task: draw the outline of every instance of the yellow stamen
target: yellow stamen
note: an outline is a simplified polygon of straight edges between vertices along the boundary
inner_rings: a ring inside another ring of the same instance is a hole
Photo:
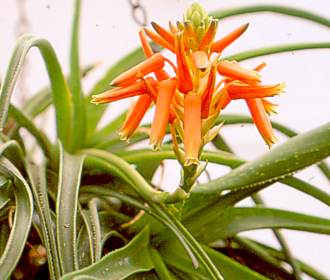
[[[268,115],[275,114],[277,114],[277,112],[276,108],[278,105],[271,102],[265,99],[262,99],[262,102],[266,112]]]

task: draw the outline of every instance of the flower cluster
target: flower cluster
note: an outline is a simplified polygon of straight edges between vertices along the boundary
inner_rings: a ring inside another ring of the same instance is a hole
[[[269,147],[276,141],[268,115],[274,111],[274,104],[264,98],[277,95],[284,90],[284,84],[262,85],[259,71],[266,65],[263,63],[252,70],[244,68],[235,61],[220,60],[221,52],[243,34],[249,25],[244,24],[222,38],[215,40],[218,21],[209,16],[199,4],[193,3],[186,13],[183,22],[169,23],[169,29],[165,29],[156,23],[152,22],[153,31],[147,28],[141,28],[139,35],[146,60],[123,73],[114,79],[111,84],[115,88],[97,95],[93,95],[92,103],[107,103],[134,96],[140,96],[129,111],[125,122],[120,130],[120,134],[123,139],[128,139],[137,129],[145,114],[152,104],[155,104],[155,111],[150,132],[150,143],[154,149],[159,149],[166,133],[167,126],[169,123],[174,145],[178,152],[178,143],[177,138],[184,143],[184,155],[177,158],[186,166],[198,163],[203,145],[212,140],[218,133],[221,125],[216,125],[216,120],[222,110],[232,101],[238,99],[243,99],[246,103],[256,126]],[[160,53],[154,53],[148,41],[147,37],[157,44],[172,52],[175,56],[175,63]],[[167,63],[172,67],[174,75],[169,75],[164,68]]]

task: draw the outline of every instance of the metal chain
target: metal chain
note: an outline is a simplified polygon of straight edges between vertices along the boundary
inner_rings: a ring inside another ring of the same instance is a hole
[[[141,3],[140,0],[128,0],[129,3],[132,9],[132,15],[133,19],[138,25],[142,26],[146,26],[148,22],[148,18],[146,9],[145,8]]]
[[[18,17],[17,20],[15,27],[15,33],[17,38],[26,33],[29,31],[30,27],[29,19],[28,19],[26,11],[26,0],[17,0]],[[28,61],[29,60],[25,59],[24,65],[20,75],[20,78],[18,82],[18,90],[19,90],[21,94],[20,95],[22,98],[21,97],[20,101],[24,102],[28,94],[28,89],[26,81],[26,75],[28,71],[29,65]]]

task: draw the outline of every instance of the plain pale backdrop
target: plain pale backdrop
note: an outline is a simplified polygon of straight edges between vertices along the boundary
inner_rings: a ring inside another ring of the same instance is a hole
[[[287,86],[285,94],[275,100],[279,103],[279,114],[271,118],[302,132],[312,129],[330,120],[330,93],[329,89],[330,73],[330,50],[310,50],[275,55],[253,59],[242,64],[251,67],[262,61],[267,62],[268,66],[263,72],[263,82],[268,83],[286,82]],[[81,59],[82,65],[98,62],[99,66],[87,79],[84,85],[86,90],[90,89],[96,79],[114,62],[123,55],[138,46],[137,25],[131,17],[131,9],[127,1],[103,0],[84,0],[82,9],[81,46]],[[237,42],[227,49],[224,56],[249,49],[279,44],[305,42],[330,42],[330,31],[325,27],[306,21],[281,15],[264,13],[256,15],[245,15],[223,20],[219,25],[218,37],[246,22],[250,22],[249,29]],[[29,32],[49,40],[54,47],[65,72],[68,70],[70,27],[73,11],[73,1],[63,0],[26,0],[26,11],[29,22]],[[330,238],[326,236],[290,231],[284,231],[294,254],[330,276]],[[261,192],[269,206],[330,218],[330,209],[315,200],[279,184],[275,185]],[[16,37],[15,27],[18,19],[17,4],[19,0],[0,0],[0,77],[3,77]],[[228,139],[239,156],[248,159],[252,159],[268,150],[254,127],[248,126],[238,127],[223,128],[222,134]],[[324,16],[330,19],[330,0],[257,1],[239,0],[207,1],[199,1],[208,11],[250,4],[285,4],[306,9]],[[149,20],[153,20],[165,26],[169,20],[181,19],[182,14],[192,1],[182,0],[141,0],[147,11]],[[34,49],[29,56],[26,78],[27,90],[30,95],[41,87],[47,84],[47,76],[39,54]],[[297,175],[329,192],[330,185],[315,168],[308,168]],[[179,182],[178,164],[166,162],[165,177],[160,184],[168,189],[173,189]],[[270,232],[265,229],[254,233],[244,233],[244,235],[252,236],[278,247]],[[107,118],[111,119],[132,101],[120,101],[117,106],[113,106],[107,110]],[[238,101],[229,107],[225,112],[247,113],[244,103]],[[210,164],[208,168],[213,179],[218,177],[229,170]],[[46,130],[52,129],[51,120],[40,122]],[[19,104],[23,97],[17,91],[13,100]],[[245,200],[241,205],[252,205],[251,201]],[[154,181],[160,182],[160,171]],[[279,134],[280,142],[286,141]],[[200,181],[205,180],[205,175]]]

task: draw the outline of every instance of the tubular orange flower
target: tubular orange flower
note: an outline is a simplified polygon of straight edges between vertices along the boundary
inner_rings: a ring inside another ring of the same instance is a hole
[[[272,127],[261,100],[259,99],[249,99],[245,100],[247,104],[253,120],[257,127],[261,135],[269,147],[270,148],[272,144],[276,143],[277,139],[273,132],[273,131]]]
[[[142,120],[146,112],[150,106],[152,101],[151,97],[148,95],[142,95],[131,108],[123,125],[119,132],[119,134],[122,140],[128,140],[137,128]]]
[[[185,95],[184,104],[184,136],[185,158],[185,165],[188,166],[192,164],[198,164],[199,152],[201,145],[201,97],[197,95],[191,94]]]
[[[95,95],[92,96],[92,103],[98,104],[103,103],[107,103],[112,102],[126,98],[144,94],[147,94],[148,92],[146,88],[145,83],[144,81],[139,81],[127,87],[123,88],[115,88],[111,90],[105,92],[101,94]],[[155,87],[156,83],[156,82],[153,78],[149,77],[147,79],[149,84]]]
[[[175,46],[175,38],[173,34],[162,27],[156,23],[155,22],[151,22],[152,27],[153,27],[158,34],[164,39],[173,47]]]
[[[216,65],[212,65],[212,67],[209,74],[207,83],[206,88],[202,96],[202,102],[201,113],[201,117],[204,119],[208,117],[209,115],[210,106],[213,92],[214,92],[215,83],[216,75]]]
[[[249,23],[248,23],[246,24],[245,24],[236,29],[224,37],[213,43],[211,47],[211,52],[215,52],[220,53],[228,46],[232,43],[244,33],[247,29],[249,25]]]
[[[142,27],[139,32],[139,36],[142,48],[147,58],[151,57],[154,53],[146,37],[145,31]],[[159,69],[154,71],[157,78],[157,80],[164,80],[169,78],[169,76],[164,69]]]
[[[223,76],[230,78],[234,80],[243,80],[247,82],[247,83],[252,82],[250,83],[255,84],[256,82],[260,82],[260,76],[258,72],[256,71],[246,69],[240,66],[236,63],[231,62],[226,60],[223,60],[218,63],[218,73]]]
[[[174,52],[174,45],[173,45],[167,41],[162,37],[161,37],[149,29],[148,28],[144,28],[144,29],[146,33],[153,41],[167,49],[171,51],[172,52]]]
[[[153,147],[156,150],[160,148],[161,144],[166,132],[166,127],[169,120],[171,102],[177,85],[177,81],[174,77],[170,79],[166,80],[160,82],[156,104],[156,109],[154,117],[151,128],[150,143]]]
[[[143,76],[156,71],[164,67],[164,65],[165,61],[163,57],[160,53],[155,53],[157,54],[153,54],[150,58],[148,58],[144,61],[128,70],[123,73],[115,78],[111,83],[112,86],[123,86],[131,84]]]
[[[260,98],[269,97],[277,95],[282,92],[285,86],[283,83],[275,85],[259,85],[253,86],[244,84],[236,83],[232,83],[228,85],[227,90],[230,98],[233,99],[243,99]]]
[[[184,46],[182,38],[182,33],[177,33],[176,40],[176,51],[175,49],[177,61],[178,79],[179,84],[178,86],[179,90],[183,93],[187,93],[191,91],[193,87],[193,84],[191,76],[189,67],[187,63],[184,51]]]
[[[215,36],[217,29],[218,24],[218,20],[212,20],[210,25],[207,31],[201,41],[201,42],[199,46],[199,50],[209,51],[208,50]]]

